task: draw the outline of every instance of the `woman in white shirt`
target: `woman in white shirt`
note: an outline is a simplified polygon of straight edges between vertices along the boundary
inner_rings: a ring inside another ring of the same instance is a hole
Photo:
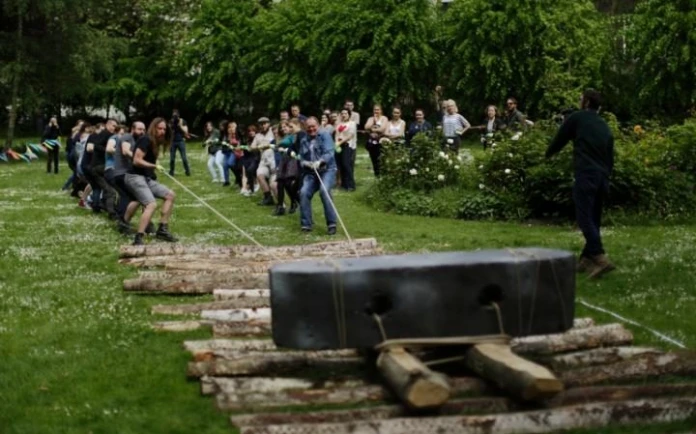
[[[393,142],[401,143],[405,140],[406,125],[405,121],[401,117],[401,111],[400,107],[394,106],[392,113],[392,119],[388,123],[387,128],[385,132],[385,136]]]
[[[357,143],[357,126],[351,119],[352,113],[347,109],[343,109],[340,114],[338,122],[335,131],[335,145],[341,149],[336,155],[337,162],[339,166],[340,178],[342,188],[348,191],[355,191],[355,186],[353,164],[353,156],[356,151]]]
[[[445,142],[444,149],[448,149],[458,154],[461,142],[461,136],[472,126],[464,117],[458,113],[458,109],[455,102],[452,100],[447,100],[445,103],[447,113],[443,115],[442,125],[442,129]]]
[[[379,178],[380,174],[380,166],[381,148],[380,139],[385,135],[389,120],[382,113],[382,106],[377,104],[373,108],[373,116],[368,119],[365,125],[365,129],[369,135],[367,143],[367,149],[372,162],[374,175]]]

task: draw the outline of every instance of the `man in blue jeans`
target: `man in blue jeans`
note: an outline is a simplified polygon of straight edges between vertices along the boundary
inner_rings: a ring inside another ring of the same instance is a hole
[[[188,127],[185,121],[180,116],[178,110],[174,110],[170,123],[170,127],[172,131],[172,141],[170,151],[170,169],[169,174],[174,177],[175,169],[176,150],[180,153],[186,176],[190,176],[190,169],[186,154],[186,144],[185,140],[189,137]]]
[[[600,231],[603,199],[609,188],[609,180],[614,164],[614,139],[608,125],[598,114],[601,101],[601,93],[589,88],[583,94],[580,100],[580,109],[567,117],[546,152],[547,159],[559,152],[569,141],[573,140],[573,163],[575,175],[575,181],[573,189],[577,223],[587,241],[578,261],[578,271],[588,271],[590,278],[596,278],[616,268],[608,259],[603,248]]]
[[[303,184],[300,193],[300,208],[301,228],[303,232],[311,232],[313,224],[311,201],[315,193],[319,191],[323,206],[329,235],[335,235],[337,218],[332,203],[330,191],[335,184],[337,168],[334,156],[335,152],[333,139],[329,133],[325,131],[319,132],[319,121],[314,117],[309,117],[306,122],[306,132],[300,139],[300,158],[302,169]]]

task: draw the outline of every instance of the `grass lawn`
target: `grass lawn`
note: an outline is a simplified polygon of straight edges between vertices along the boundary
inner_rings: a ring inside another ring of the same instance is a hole
[[[181,301],[173,297],[145,297],[124,294],[121,289],[122,280],[135,275],[135,271],[117,264],[117,246],[131,241],[120,236],[104,218],[78,208],[75,201],[59,190],[68,173],[63,160],[60,176],[45,174],[45,159],[31,164],[0,164],[0,390],[0,433],[213,433],[232,432],[226,417],[215,409],[212,399],[200,397],[197,383],[185,379],[187,356],[180,347],[184,339],[209,337],[209,332],[170,334],[151,332],[149,306],[156,303]],[[606,248],[620,268],[596,283],[579,277],[578,296],[646,324],[686,343],[690,349],[696,345],[696,225],[662,226],[621,226],[608,227],[604,232]],[[353,237],[376,237],[388,252],[407,252],[535,246],[543,246],[578,251],[583,238],[571,225],[551,226],[510,223],[471,222],[390,215],[373,211],[362,203],[359,194],[335,193],[336,204]],[[310,235],[300,234],[298,216],[272,217],[270,208],[255,205],[259,198],[243,198],[237,191],[211,183],[198,144],[188,145],[194,176],[177,178],[261,242],[268,245],[299,244],[326,240],[319,198],[315,198],[315,231]],[[178,196],[171,228],[183,243],[228,244],[248,242],[185,192],[176,189]],[[696,423],[617,430],[610,432],[679,432]],[[359,191],[370,183],[369,160],[364,153],[358,156]],[[638,344],[671,348],[648,333],[631,327],[635,331]],[[577,315],[591,315],[602,323],[614,320],[578,306]],[[184,174],[179,161],[178,174]]]

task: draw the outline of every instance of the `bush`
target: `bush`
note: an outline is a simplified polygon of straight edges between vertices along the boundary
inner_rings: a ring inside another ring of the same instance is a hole
[[[404,214],[479,219],[570,218],[574,216],[573,193],[572,143],[552,159],[545,159],[545,152],[557,129],[555,124],[542,122],[516,142],[504,136],[496,138],[489,151],[474,159],[469,158],[467,149],[463,157],[440,152],[438,137],[418,136],[411,149],[386,145],[383,157],[384,174],[368,194],[368,201],[379,204],[382,209]],[[689,120],[683,124],[665,129],[654,126],[621,131],[614,117],[606,113],[606,118],[615,135],[615,167],[611,179],[607,207],[623,214],[657,217],[663,219],[692,214],[696,209],[696,196],[694,189],[696,179],[696,120]]]

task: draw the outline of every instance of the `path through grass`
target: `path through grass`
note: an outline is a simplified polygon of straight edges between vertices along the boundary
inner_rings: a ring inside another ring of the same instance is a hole
[[[186,382],[185,368],[188,357],[179,346],[184,339],[207,336],[206,332],[159,334],[148,330],[150,304],[180,301],[170,297],[145,297],[122,294],[121,282],[136,272],[117,264],[117,247],[127,241],[116,233],[105,219],[78,208],[73,200],[58,190],[67,175],[64,165],[60,176],[46,175],[44,163],[0,165],[0,395],[0,433],[218,433],[231,431],[226,418],[215,409],[211,399],[199,397],[197,382]],[[615,226],[605,230],[605,245],[620,269],[595,283],[580,278],[577,295],[642,322],[688,344],[690,348],[696,347],[696,225],[674,226]],[[541,246],[578,251],[582,236],[571,227],[460,221],[399,216],[375,212],[361,203],[358,195],[337,192],[335,201],[353,237],[376,237],[387,250],[395,252]],[[319,200],[315,200],[316,231],[310,235],[300,234],[297,217],[270,217],[271,209],[255,205],[258,198],[246,199],[233,190],[210,183],[204,162],[192,144],[193,177],[178,178],[264,244],[272,245],[307,243],[326,240]],[[230,244],[247,242],[183,191],[179,191],[171,228],[183,243]],[[369,161],[364,154],[358,158],[359,190],[370,181]],[[650,335],[636,329],[638,343],[665,346]],[[591,315],[605,323],[612,319],[578,308],[577,315]]]

